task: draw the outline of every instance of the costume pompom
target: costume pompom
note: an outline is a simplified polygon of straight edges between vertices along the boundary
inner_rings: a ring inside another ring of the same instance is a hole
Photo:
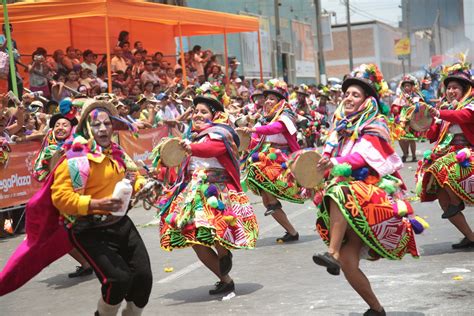
[[[362,181],[366,179],[369,173],[369,169],[366,167],[361,168],[357,169],[352,172],[352,176],[357,180],[362,180]]]
[[[226,223],[231,226],[235,226],[237,223],[237,218],[231,214],[227,214],[229,215],[224,215],[223,218]]]
[[[331,175],[335,177],[343,176],[341,177],[347,177],[351,176],[352,172],[352,167],[348,163],[345,163],[341,164],[334,166],[331,172]]]
[[[378,182],[378,187],[379,187],[390,195],[396,192],[397,188],[395,182],[384,178],[383,177],[379,183]]]
[[[258,162],[259,160],[259,154],[260,153],[256,152],[252,154],[251,159],[252,157],[252,162]]]
[[[270,153],[268,156],[269,159],[273,161],[277,159],[277,157],[276,153],[272,152],[274,153]]]
[[[415,218],[411,218],[410,221],[411,224],[414,232],[416,233],[414,234],[421,234],[424,230],[424,228],[422,224]]]
[[[282,162],[284,163],[281,163],[281,167],[284,169],[287,169],[287,165],[286,162]]]
[[[218,190],[217,187],[213,184],[212,184],[207,188],[205,195],[207,197],[216,196],[216,198],[218,194]]]
[[[219,199],[217,209],[220,209],[218,210],[222,211],[226,208],[225,204],[221,201]]]
[[[265,153],[260,152],[259,154],[258,152],[258,157],[260,161],[265,161],[266,155],[265,157]]]
[[[461,167],[466,168],[470,167],[470,160],[468,159],[465,160],[459,163]]]
[[[424,229],[428,229],[430,227],[429,223],[419,216],[415,216],[415,219],[420,223],[421,223]]]
[[[430,150],[426,150],[423,154],[423,158],[426,160],[431,160],[432,151]]]
[[[213,196],[211,196],[211,197],[207,199],[207,205],[211,207],[212,208],[217,208],[218,206],[218,202],[217,197]]]

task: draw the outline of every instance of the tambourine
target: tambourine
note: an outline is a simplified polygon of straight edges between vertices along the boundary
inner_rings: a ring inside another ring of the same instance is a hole
[[[321,184],[324,178],[324,174],[317,170],[316,166],[322,157],[317,151],[313,150],[307,150],[303,150],[297,151],[291,154],[288,161],[288,165],[294,177],[299,184],[304,187],[309,188],[314,188],[320,184]]]
[[[165,139],[162,143],[158,145],[159,147],[158,149],[161,162],[168,167],[175,167],[180,165],[187,156],[186,152],[180,143],[180,139],[176,138],[168,138],[170,139]]]
[[[409,125],[412,130],[419,132],[423,132],[427,131],[430,127],[433,121],[433,119],[429,113],[427,106],[428,105],[421,104],[417,112],[415,112],[414,108],[412,113],[408,116],[410,121],[409,120]]]
[[[239,152],[241,152],[245,151],[249,148],[251,141],[251,135],[248,133],[246,133],[242,130],[236,130],[236,132],[239,138],[240,142],[239,149],[238,148]]]

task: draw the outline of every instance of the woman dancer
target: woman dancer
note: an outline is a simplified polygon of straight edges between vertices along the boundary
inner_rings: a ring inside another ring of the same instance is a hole
[[[453,249],[474,248],[474,234],[462,212],[467,204],[470,205],[474,204],[474,195],[470,184],[472,180],[474,171],[474,158],[473,154],[474,144],[474,112],[473,83],[470,77],[468,64],[461,62],[444,69],[445,78],[443,82],[446,89],[445,95],[438,108],[430,108],[430,114],[436,119],[427,134],[428,139],[435,143],[433,149],[424,153],[424,158],[419,163],[417,174],[417,191],[422,202],[438,200],[440,206],[443,211],[442,218],[450,221],[465,237],[460,242],[452,245]]]
[[[322,172],[330,170],[324,190],[316,193],[314,202],[319,210],[317,217],[316,227],[322,239],[329,246],[327,252],[313,255],[313,260],[317,265],[325,266],[330,274],[339,275],[341,268],[349,283],[371,308],[363,315],[385,315],[384,309],[372,290],[369,280],[359,268],[360,257],[363,250],[369,259],[374,260],[381,258],[400,259],[408,252],[415,257],[419,255],[415,244],[414,231],[419,232],[423,231],[422,220],[413,216],[413,210],[408,201],[403,199],[403,191],[405,187],[398,172],[402,167],[402,162],[391,146],[389,132],[384,114],[388,112],[388,108],[379,102],[379,94],[386,86],[381,73],[374,64],[362,65],[344,80],[342,87],[344,98],[334,115],[334,124],[324,149],[324,155],[316,167]]]
[[[182,145],[190,157],[188,163],[182,166],[184,173],[184,181],[175,187],[171,196],[164,197],[160,202],[161,214],[160,232],[162,248],[170,251],[176,248],[192,247],[203,264],[220,279],[208,293],[212,295],[228,293],[234,291],[235,285],[229,274],[232,267],[232,256],[231,249],[251,249],[255,247],[258,231],[256,219],[248,198],[241,190],[238,156],[238,137],[232,128],[227,125],[222,100],[224,93],[223,87],[208,86],[207,90],[197,89],[200,94],[194,98],[195,109],[192,118],[192,142],[182,141]]]
[[[295,124],[296,118],[287,100],[288,93],[286,82],[274,79],[267,82],[266,88],[263,92],[266,100],[263,106],[264,119],[254,127],[241,129],[248,133],[253,133],[254,143],[254,148],[250,157],[251,162],[247,170],[247,183],[250,189],[256,194],[262,196],[263,203],[266,208],[265,216],[271,215],[286,231],[285,235],[276,239],[281,243],[299,240],[299,234],[290,222],[278,199],[282,199],[290,202],[302,204],[310,196],[310,192],[304,188],[299,187],[292,177],[286,165],[289,154],[300,149],[297,140],[297,130]]]
[[[122,122],[112,102],[94,101],[84,106],[76,132],[81,136],[76,137],[66,153],[66,157],[58,166],[54,172],[54,180],[51,186],[52,203],[60,212],[67,228],[71,242],[88,261],[93,268],[102,286],[102,294],[99,300],[96,315],[116,315],[124,298],[128,302],[122,315],[140,315],[148,301],[152,286],[152,276],[148,254],[144,244],[134,224],[127,215],[119,215],[115,212],[122,210],[124,201],[116,197],[112,197],[116,184],[126,177],[135,181],[135,190],[139,189],[143,178],[137,178],[136,166],[120,147],[111,140],[113,132],[113,121]]]
[[[400,83],[400,94],[394,101],[392,105],[392,112],[394,115],[396,123],[400,124],[399,126],[402,130],[399,137],[399,143],[403,153],[402,161],[406,162],[409,153],[409,149],[411,150],[412,158],[412,162],[417,162],[416,153],[416,141],[422,137],[419,132],[414,131],[409,124],[411,112],[419,107],[419,103],[423,101],[423,98],[419,89],[418,81],[413,75],[405,75]]]

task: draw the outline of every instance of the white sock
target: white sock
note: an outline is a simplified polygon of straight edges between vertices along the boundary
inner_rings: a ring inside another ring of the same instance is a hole
[[[136,306],[134,302],[130,301],[131,302],[127,302],[126,308],[122,310],[122,316],[139,316],[142,314],[143,310],[143,308],[140,308]]]
[[[102,297],[101,297],[98,302],[97,311],[98,311],[100,316],[113,316],[117,315],[119,309],[121,305],[121,303],[120,303],[116,305],[112,305],[108,304],[104,301]]]

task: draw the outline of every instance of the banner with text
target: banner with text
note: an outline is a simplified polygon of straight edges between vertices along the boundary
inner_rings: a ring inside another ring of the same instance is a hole
[[[40,142],[29,142],[22,144],[10,144],[11,152],[9,153],[9,157],[6,163],[0,165],[0,209],[20,205],[25,203],[41,188],[42,184],[36,181],[33,177],[33,170],[34,160],[38,151],[40,148]]]

